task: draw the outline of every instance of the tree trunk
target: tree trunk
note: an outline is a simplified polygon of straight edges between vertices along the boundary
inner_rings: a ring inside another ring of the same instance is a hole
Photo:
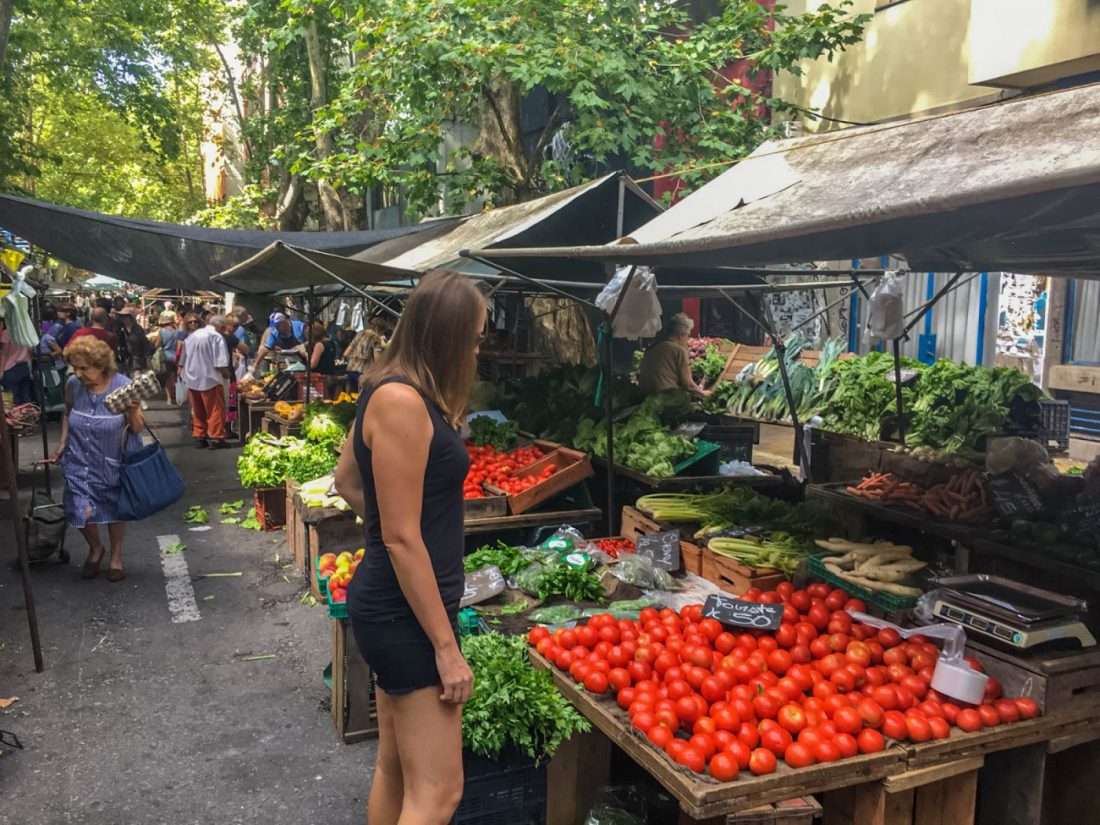
[[[498,77],[483,88],[479,117],[479,136],[473,147],[475,153],[493,159],[513,176],[514,184],[502,193],[501,205],[521,202],[529,197],[529,183],[520,116],[521,94],[518,85],[502,77]]]
[[[0,71],[2,71],[11,27],[13,12],[14,0],[0,0]]]
[[[277,231],[294,231],[300,228],[297,224],[296,217],[298,203],[302,193],[302,176],[293,174],[289,179],[286,189],[277,207],[274,218]]]
[[[327,104],[327,82],[325,58],[316,20],[311,19],[306,32],[306,42],[311,84],[311,111],[314,115]],[[348,219],[338,192],[326,178],[320,177],[315,179],[327,230],[349,231]],[[322,161],[332,153],[333,143],[331,133],[327,130],[322,130],[314,123],[315,151],[318,160]]]

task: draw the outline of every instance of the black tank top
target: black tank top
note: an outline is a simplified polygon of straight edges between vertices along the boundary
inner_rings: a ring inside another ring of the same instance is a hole
[[[337,346],[335,342],[330,339],[323,342],[323,349],[317,365],[313,371],[323,375],[335,375],[338,371],[336,366],[337,350]]]
[[[464,546],[464,520],[463,485],[470,463],[468,453],[460,436],[447,422],[435,404],[424,398],[434,428],[423,484],[421,533],[428,552],[445,609],[453,621],[465,588],[463,564]],[[365,444],[361,436],[364,411],[374,390],[385,383],[398,382],[413,386],[411,382],[402,378],[387,378],[360,396],[355,427],[354,450],[363,485],[366,511],[364,520],[365,554],[348,588],[347,599],[349,615],[361,621],[380,622],[416,618],[398,583],[389,554],[382,540],[382,530],[371,461],[372,452]]]

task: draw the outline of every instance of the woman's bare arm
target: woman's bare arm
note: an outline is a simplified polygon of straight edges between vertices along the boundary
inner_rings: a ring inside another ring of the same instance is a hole
[[[361,519],[365,519],[365,500],[362,480],[354,450],[354,438],[361,438],[362,434],[353,427],[344,444],[335,472],[334,478],[336,490],[347,503],[353,512]]]

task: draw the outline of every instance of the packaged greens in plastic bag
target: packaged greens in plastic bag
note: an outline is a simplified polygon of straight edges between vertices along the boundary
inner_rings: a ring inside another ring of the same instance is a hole
[[[515,577],[515,581],[518,588],[531,595],[537,595],[539,580],[548,568],[549,565],[544,561],[540,560],[532,563]],[[560,563],[551,561],[550,564]]]
[[[528,620],[537,624],[547,624],[552,625],[575,620],[583,615],[581,609],[573,605],[565,605],[538,608],[528,613]]]
[[[648,557],[637,555],[628,555],[620,558],[619,563],[610,568],[612,575],[624,582],[643,589],[656,589],[670,591],[682,589],[682,585],[678,582],[665,570],[655,567]]]

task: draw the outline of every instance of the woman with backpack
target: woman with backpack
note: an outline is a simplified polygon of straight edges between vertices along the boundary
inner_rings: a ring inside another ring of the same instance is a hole
[[[151,336],[154,349],[154,359],[158,367],[158,377],[166,392],[166,403],[171,406],[175,406],[175,389],[177,370],[177,360],[178,344],[182,337],[176,326],[176,314],[171,311],[165,311],[159,316],[158,331]]]

